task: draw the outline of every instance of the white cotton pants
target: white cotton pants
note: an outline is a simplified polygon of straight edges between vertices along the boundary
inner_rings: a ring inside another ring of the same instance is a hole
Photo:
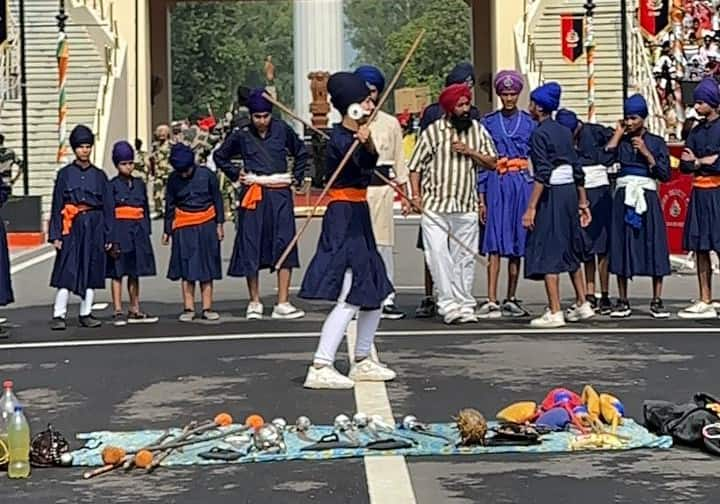
[[[421,218],[421,223],[424,245],[425,260],[430,270],[437,293],[438,314],[444,315],[456,311],[466,314],[473,314],[477,303],[472,294],[475,266],[475,256],[448,237],[447,229],[472,250],[478,250],[479,228],[477,213],[435,213],[425,211],[443,226],[436,225],[425,215]]]
[[[53,317],[66,318],[70,293],[68,289],[61,288],[57,290],[56,296],[53,309]],[[80,308],[79,312],[80,316],[86,316],[91,314],[93,302],[94,302],[94,289],[87,289],[85,295],[84,299],[81,298]]]
[[[394,268],[393,247],[391,246],[378,245],[377,249],[382,259],[386,269],[387,276],[394,285]],[[395,299],[395,293],[393,292],[383,301],[383,306],[385,306],[393,304]]]
[[[357,339],[355,353],[356,360],[370,355],[376,332],[380,322],[381,314],[381,309],[369,311],[361,311],[359,306],[348,304],[345,300],[350,290],[352,283],[352,270],[346,269],[340,295],[337,303],[324,322],[318,347],[314,357],[314,365],[333,365],[338,348],[344,337],[348,326],[355,314],[359,312],[357,323]]]

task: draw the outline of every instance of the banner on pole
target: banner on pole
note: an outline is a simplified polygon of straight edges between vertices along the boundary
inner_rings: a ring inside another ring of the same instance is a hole
[[[563,56],[569,63],[574,63],[580,58],[584,51],[584,31],[583,27],[584,19],[584,15],[580,14],[561,14],[561,47]]]
[[[8,0],[0,0],[0,47],[2,47],[8,40]]]
[[[642,32],[645,37],[653,40],[662,32],[670,26],[670,14],[671,0],[640,0],[638,7],[638,21]]]

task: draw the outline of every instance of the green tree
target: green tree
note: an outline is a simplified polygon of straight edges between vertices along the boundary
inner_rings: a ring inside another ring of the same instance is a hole
[[[445,76],[457,62],[470,59],[471,49],[470,22],[470,8],[464,0],[345,0],[346,27],[350,43],[358,53],[354,64],[366,63],[376,65],[388,76],[393,75],[420,30],[424,27],[427,31],[424,39],[407,68],[400,82],[400,86],[411,86],[430,85],[432,93],[437,94],[444,83]]]
[[[264,62],[267,55],[272,55],[276,71],[275,83],[280,99],[293,106],[293,51],[292,2],[288,0],[275,0],[271,2],[190,2],[178,3],[171,14],[171,45],[173,104],[173,114],[175,118],[186,117],[194,112],[204,114],[209,104],[217,116],[230,109],[238,85],[260,87],[265,85]]]

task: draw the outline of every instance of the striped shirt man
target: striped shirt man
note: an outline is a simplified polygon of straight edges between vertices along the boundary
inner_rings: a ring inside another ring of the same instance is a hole
[[[409,172],[420,172],[423,209],[439,213],[468,213],[477,211],[478,201],[476,185],[478,165],[472,157],[452,151],[452,144],[456,141],[464,143],[471,149],[485,156],[496,157],[497,155],[493,141],[487,130],[477,120],[472,120],[472,124],[468,131],[460,133],[455,130],[447,118],[443,118],[434,122],[421,134],[408,165]]]

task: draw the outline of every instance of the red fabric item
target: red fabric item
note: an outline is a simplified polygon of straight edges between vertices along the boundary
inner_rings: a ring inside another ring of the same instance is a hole
[[[208,116],[208,117],[198,120],[198,125],[202,130],[209,131],[210,131],[218,124],[213,116]]]
[[[547,411],[553,408],[559,407],[563,408],[568,407],[571,412],[575,407],[583,404],[581,397],[576,393],[570,390],[563,388],[555,388],[548,393],[542,402],[539,407],[543,411]]]
[[[441,92],[438,101],[444,111],[449,114],[453,112],[459,100],[464,97],[471,101],[471,90],[467,85],[463,83],[449,85]]]

